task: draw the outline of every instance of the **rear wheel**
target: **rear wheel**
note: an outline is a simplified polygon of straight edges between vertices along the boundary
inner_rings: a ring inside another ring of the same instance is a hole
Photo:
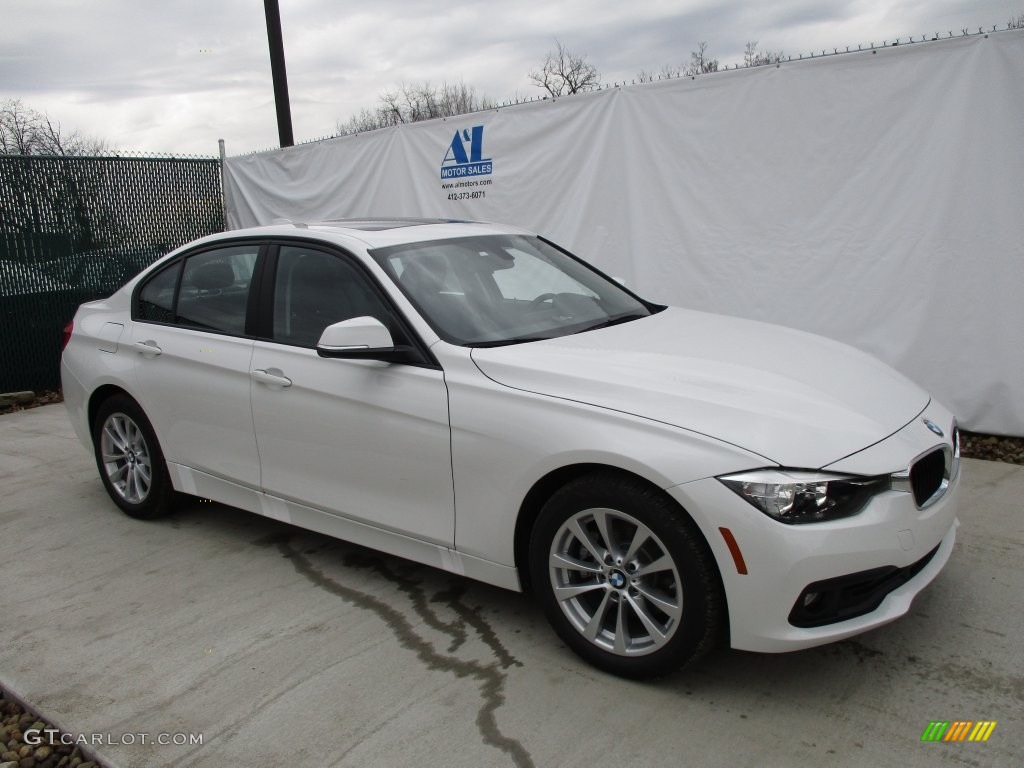
[[[93,438],[96,460],[102,481],[113,501],[128,515],[142,519],[153,519],[168,514],[173,508],[173,490],[162,453],[150,423],[138,405],[125,395],[115,395],[103,402],[98,411],[93,426]]]
[[[631,477],[589,476],[574,480],[555,493],[542,510],[534,528],[530,552],[532,580],[548,618],[559,636],[579,655],[599,668],[618,675],[642,679],[668,674],[716,645],[723,623],[723,601],[715,562],[698,528],[686,514],[660,492]]]

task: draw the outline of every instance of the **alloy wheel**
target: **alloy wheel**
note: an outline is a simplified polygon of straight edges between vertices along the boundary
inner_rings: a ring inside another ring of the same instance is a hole
[[[131,504],[141,504],[149,495],[152,483],[152,459],[143,433],[138,424],[124,413],[111,413],[102,426],[100,448],[103,467],[111,486],[122,499]]]
[[[623,656],[637,656],[651,653],[665,646],[679,628],[683,606],[683,592],[678,567],[664,543],[644,524],[627,513],[607,508],[592,508],[580,511],[567,519],[554,536],[549,554],[549,577],[556,601],[571,625],[588,641],[604,650]]]

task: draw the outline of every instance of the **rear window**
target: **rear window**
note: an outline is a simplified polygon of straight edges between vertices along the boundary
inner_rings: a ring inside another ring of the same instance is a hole
[[[258,243],[202,251],[175,262],[146,280],[137,294],[136,320],[173,324],[235,335],[243,335],[245,331],[249,291],[260,247]]]

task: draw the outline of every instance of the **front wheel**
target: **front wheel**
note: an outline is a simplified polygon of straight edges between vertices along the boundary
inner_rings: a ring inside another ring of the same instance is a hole
[[[115,395],[103,402],[98,411],[93,426],[93,438],[96,460],[102,481],[113,501],[128,515],[140,519],[153,519],[168,514],[173,508],[173,490],[162,453],[151,425],[139,406],[125,395]]]
[[[552,626],[569,647],[592,664],[613,674],[640,679],[668,674],[712,648],[718,640],[725,619],[720,583],[714,560],[696,524],[664,494],[628,476],[586,476],[570,482],[551,497],[539,515],[531,537],[530,560],[532,582]]]

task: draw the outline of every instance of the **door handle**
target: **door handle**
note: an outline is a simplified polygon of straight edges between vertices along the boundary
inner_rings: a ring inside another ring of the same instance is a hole
[[[285,377],[280,370],[273,368],[268,370],[260,369],[254,369],[250,371],[250,377],[261,383],[283,387],[287,387],[291,386],[292,382],[289,378]]]
[[[136,351],[144,355],[153,356],[158,356],[163,353],[155,340],[147,340],[145,341],[138,341],[133,344]]]

